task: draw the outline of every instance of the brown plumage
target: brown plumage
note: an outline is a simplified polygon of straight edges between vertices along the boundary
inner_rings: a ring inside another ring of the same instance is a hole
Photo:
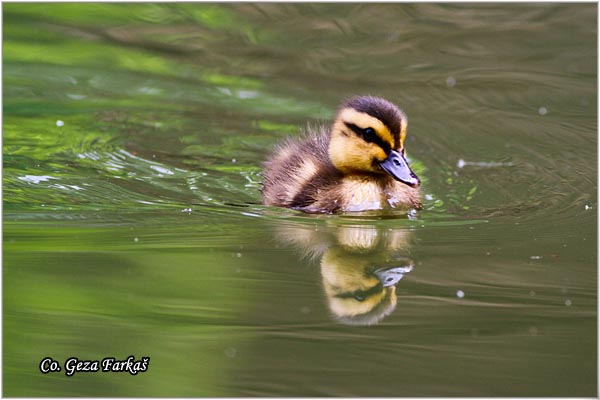
[[[278,146],[271,157],[265,164],[262,194],[264,204],[292,208],[313,213],[325,213],[375,210],[389,207],[420,208],[419,180],[409,168],[404,155],[404,139],[406,134],[407,120],[405,114],[393,104],[384,99],[368,96],[350,98],[342,104],[330,129],[320,127],[316,129],[309,128],[304,138],[299,140],[288,139]]]

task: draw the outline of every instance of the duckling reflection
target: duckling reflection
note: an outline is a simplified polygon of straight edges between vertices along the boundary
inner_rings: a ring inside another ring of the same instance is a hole
[[[335,227],[326,227],[318,229],[305,226],[296,225],[281,227],[277,231],[279,239],[300,250],[304,256],[315,259],[320,258],[320,269],[323,286],[329,308],[335,319],[342,323],[352,325],[370,325],[379,323],[396,308],[397,303],[396,286],[401,279],[415,267],[413,261],[405,255],[409,248],[408,231],[399,229],[388,230],[364,225],[350,225]]]

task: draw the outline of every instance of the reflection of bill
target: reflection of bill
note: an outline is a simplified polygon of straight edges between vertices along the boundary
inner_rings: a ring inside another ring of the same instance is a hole
[[[409,245],[408,240],[409,232],[404,229],[384,229],[369,225],[350,225],[318,229],[301,225],[287,226],[278,228],[278,238],[302,250],[304,254],[314,258],[320,257],[321,277],[329,308],[337,320],[344,324],[359,325],[369,325],[378,323],[395,309],[397,303],[396,286],[406,273],[411,272],[414,267],[413,261],[403,255],[408,251]]]

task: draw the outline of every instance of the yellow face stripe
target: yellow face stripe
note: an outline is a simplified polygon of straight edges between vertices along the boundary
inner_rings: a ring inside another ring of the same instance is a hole
[[[403,115],[403,117],[401,121],[400,138],[400,141],[399,148],[402,149],[404,148],[404,141],[406,136],[407,126],[407,121],[406,116]]]

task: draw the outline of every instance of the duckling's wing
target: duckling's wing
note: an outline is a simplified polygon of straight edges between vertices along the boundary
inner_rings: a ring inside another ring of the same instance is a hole
[[[329,135],[325,128],[320,128],[314,133],[310,133],[300,140],[287,140],[280,144],[275,150],[271,158],[265,163],[263,189],[263,204],[288,207],[308,212],[328,212],[323,210],[318,211],[310,209],[325,193],[327,189],[338,182],[340,174],[330,161],[328,155]]]

